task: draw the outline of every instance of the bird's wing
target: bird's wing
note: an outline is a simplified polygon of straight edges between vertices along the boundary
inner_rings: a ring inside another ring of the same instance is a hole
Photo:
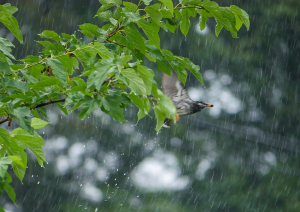
[[[168,74],[163,74],[162,85],[165,96],[166,95],[173,101],[176,108],[178,109],[178,103],[183,101],[184,102],[193,102],[188,95],[183,83],[177,78],[176,74],[172,71],[172,76],[166,75]]]

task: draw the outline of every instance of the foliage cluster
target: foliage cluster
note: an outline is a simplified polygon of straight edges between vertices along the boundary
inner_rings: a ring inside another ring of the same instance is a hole
[[[156,63],[158,69],[167,74],[171,75],[171,68],[175,71],[181,81],[185,84],[188,70],[203,84],[202,76],[199,71],[199,67],[186,58],[174,55],[169,51],[160,48],[160,40],[159,33],[160,29],[174,33],[178,26],[182,34],[186,35],[190,27],[190,17],[194,18],[199,14],[201,31],[205,28],[208,17],[214,17],[217,23],[215,33],[217,37],[223,28],[227,29],[235,39],[237,36],[237,32],[243,24],[249,29],[249,17],[245,11],[233,5],[229,7],[221,7],[215,2],[207,0],[183,0],[174,6],[172,0],[162,0],[158,3],[150,4],[152,0],[144,0],[136,4],[119,0],[99,0],[101,4],[96,16],[103,22],[108,23],[101,27],[88,23],[79,26],[81,33],[90,38],[90,42],[88,43],[77,37],[75,33],[71,35],[63,33],[59,35],[53,31],[46,30],[41,33],[40,37],[47,40],[38,41],[44,48],[38,56],[28,55],[25,59],[17,60],[11,53],[12,44],[8,39],[0,38],[0,73],[1,77],[0,86],[0,114],[3,118],[1,124],[8,122],[10,127],[12,120],[17,120],[20,126],[10,133],[5,129],[0,129],[0,192],[5,190],[14,202],[16,195],[9,183],[13,180],[7,172],[8,166],[11,165],[15,174],[22,182],[27,166],[27,154],[24,150],[28,148],[36,155],[38,162],[42,167],[46,161],[42,147],[44,143],[43,138],[36,133],[34,129],[39,129],[50,123],[41,119],[40,115],[48,120],[46,106],[54,103],[67,115],[80,107],[79,119],[86,119],[90,113],[99,108],[117,121],[126,122],[123,112],[126,107],[133,104],[139,108],[138,121],[149,114],[152,105],[157,122],[156,128],[157,132],[161,129],[165,117],[175,119],[176,110],[171,100],[158,89],[153,70],[143,65],[146,59]],[[8,4],[0,5],[0,20],[22,44],[23,39],[17,22],[13,15],[18,9]],[[75,69],[83,70],[77,75]]]

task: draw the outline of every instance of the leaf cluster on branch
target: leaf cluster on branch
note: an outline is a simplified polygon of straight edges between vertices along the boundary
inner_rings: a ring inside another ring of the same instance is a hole
[[[64,33],[58,34],[50,30],[43,31],[39,36],[46,40],[38,41],[44,48],[38,56],[28,55],[25,59],[17,60],[11,53],[11,47],[15,46],[8,40],[0,37],[0,114],[3,118],[0,124],[17,120],[21,128],[16,128],[10,133],[5,129],[0,129],[0,192],[5,190],[15,203],[15,194],[13,189],[9,184],[12,180],[7,172],[8,164],[12,166],[15,174],[22,182],[27,165],[27,155],[24,150],[28,148],[36,155],[38,162],[42,167],[46,161],[42,147],[44,143],[43,139],[34,131],[50,124],[39,117],[41,116],[48,120],[46,106],[50,104],[55,104],[67,115],[76,109],[80,109],[78,119],[86,119],[91,112],[100,109],[119,122],[126,122],[123,112],[126,107],[133,104],[139,108],[138,121],[149,114],[152,106],[157,121],[156,130],[160,130],[166,117],[175,120],[176,110],[171,100],[158,89],[153,70],[143,64],[146,59],[156,63],[159,70],[170,75],[173,68],[181,81],[185,84],[188,70],[203,84],[200,68],[187,58],[174,55],[171,51],[161,49],[159,33],[160,29],[174,33],[179,26],[182,34],[187,35],[190,27],[190,17],[195,18],[199,13],[201,31],[205,28],[208,17],[214,17],[217,24],[215,30],[216,37],[223,28],[231,32],[233,38],[237,38],[237,32],[243,24],[249,29],[249,17],[245,11],[233,5],[229,7],[221,7],[215,2],[207,0],[183,0],[174,5],[172,0],[159,0],[160,3],[150,4],[152,0],[144,0],[136,4],[119,0],[100,0],[101,6],[96,15],[105,25],[101,27],[88,23],[79,26],[81,33],[90,38],[91,42],[85,42],[74,34],[70,35]],[[17,9],[9,4],[0,5],[0,20],[14,35],[22,44],[23,40],[17,21],[13,16]]]

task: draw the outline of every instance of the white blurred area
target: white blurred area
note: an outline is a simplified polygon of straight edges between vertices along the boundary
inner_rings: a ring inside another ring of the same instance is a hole
[[[205,80],[206,88],[200,87],[193,87],[188,89],[188,93],[193,100],[206,102],[214,105],[214,107],[209,109],[209,115],[213,117],[217,117],[223,112],[231,114],[236,114],[243,110],[243,102],[239,99],[232,93],[231,89],[226,86],[231,84],[232,80],[230,76],[226,74],[224,74],[217,76],[214,70],[207,70],[203,73],[203,77]]]
[[[178,160],[174,154],[166,152],[162,150],[156,150],[151,157],[145,158],[135,169],[131,174],[131,178],[134,185],[142,189],[147,192],[168,191],[173,191],[185,189],[189,185],[190,181],[189,176],[181,176],[181,171]]]

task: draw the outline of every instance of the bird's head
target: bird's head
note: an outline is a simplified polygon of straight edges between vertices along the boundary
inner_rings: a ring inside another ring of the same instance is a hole
[[[213,107],[213,105],[208,103],[206,103],[202,101],[196,101],[196,102],[199,106],[203,108],[208,107]]]

